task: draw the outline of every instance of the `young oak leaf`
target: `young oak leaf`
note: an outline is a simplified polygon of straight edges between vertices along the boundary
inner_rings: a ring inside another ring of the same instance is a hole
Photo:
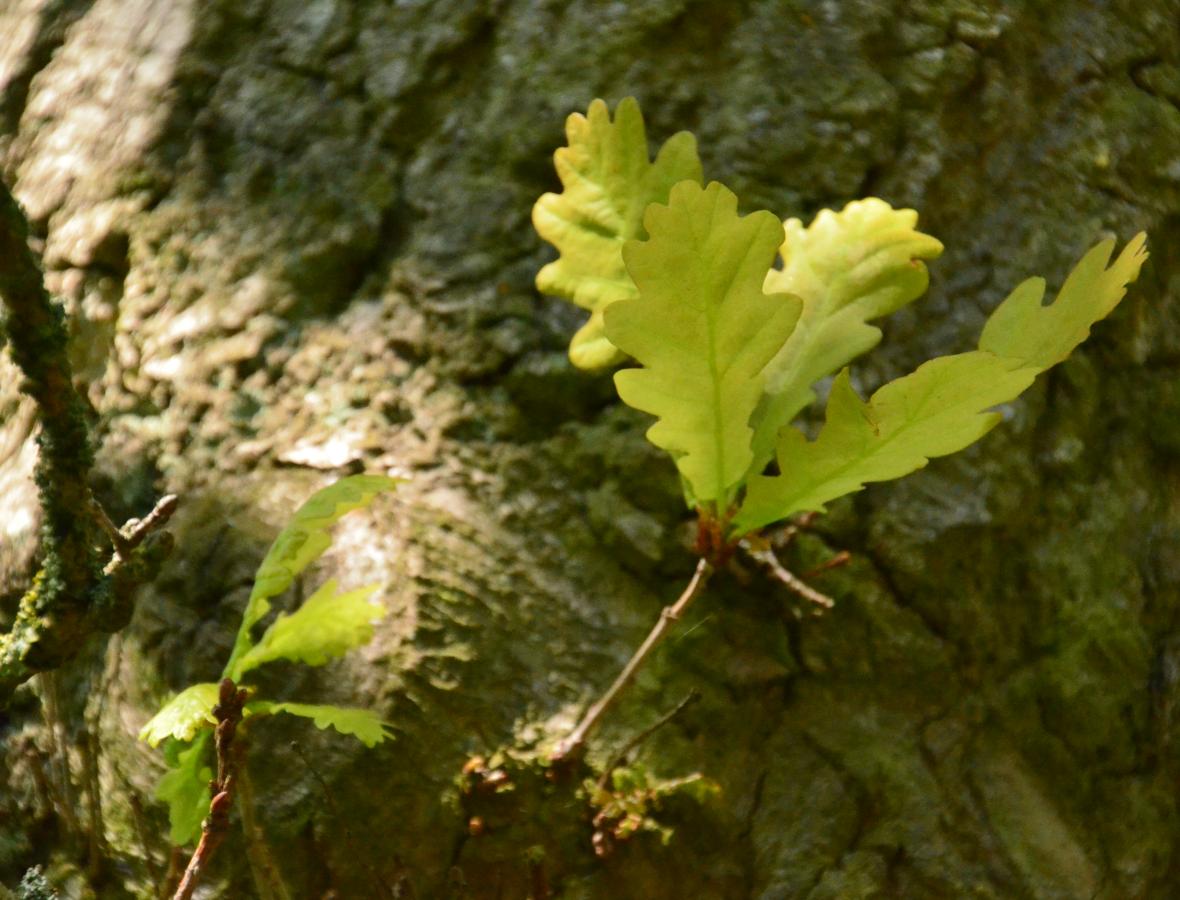
[[[688,132],[677,133],[663,145],[653,164],[650,160],[643,119],[636,100],[629,97],[618,103],[613,123],[603,100],[592,101],[586,116],[574,112],[565,123],[569,146],[555,151],[555,165],[565,190],[560,194],[546,193],[535,203],[532,219],[539,236],[556,247],[561,257],[541,269],[535,281],[540,292],[565,298],[592,312],[590,320],[575,334],[570,347],[570,359],[581,368],[600,368],[620,361],[623,357],[603,333],[603,310],[616,301],[636,297],[635,287],[623,264],[621,249],[626,240],[643,236],[643,212],[651,202],[666,203],[671,187],[684,179],[700,183],[702,176],[694,137]]]
[[[223,677],[232,677],[239,659],[253,647],[250,631],[270,610],[270,600],[288,588],[296,576],[322,555],[331,544],[330,527],[350,511],[368,506],[378,494],[393,489],[405,479],[374,475],[354,475],[339,480],[320,490],[301,506],[273,543],[256,573],[255,580]]]
[[[371,585],[337,594],[337,580],[329,579],[293,613],[280,615],[263,635],[259,642],[241,657],[229,677],[237,681],[247,672],[268,662],[281,659],[317,666],[369,642],[373,635],[373,622],[383,614],[384,607],[369,599],[379,586]]]
[[[224,675],[237,682],[243,673],[272,659],[287,658],[316,666],[372,638],[372,621],[381,614],[381,606],[369,600],[375,585],[337,595],[337,583],[331,579],[293,614],[278,617],[255,647],[249,630],[269,612],[270,599],[287,589],[295,577],[323,553],[332,542],[327,530],[347,512],[369,505],[377,494],[394,488],[405,479],[368,475],[346,477],[316,492],[297,512],[272,545],[259,568]],[[167,756],[176,760],[157,786],[156,796],[168,803],[172,843],[179,846],[198,839],[202,821],[209,808],[211,731],[201,726],[215,723],[212,711],[219,699],[220,685],[205,683],[192,686],[170,701],[141,731],[140,737],[155,747],[166,738],[175,739],[166,746]],[[247,709],[255,713],[267,709],[312,717],[319,728],[331,725],[371,746],[385,737],[387,727],[377,716],[366,711],[293,704],[253,703]],[[175,754],[181,742],[190,740],[194,743]]]
[[[191,741],[203,726],[217,724],[212,712],[219,699],[219,686],[215,683],[198,683],[187,688],[166,704],[140,731],[138,737],[153,747],[158,746],[160,742],[169,737],[182,741]]]
[[[1000,421],[1000,414],[987,411],[1018,396],[1033,382],[1037,372],[1016,361],[977,351],[928,361],[912,373],[882,386],[866,403],[855,394],[846,368],[837,376],[829,396],[825,423],[816,441],[808,441],[798,429],[784,429],[777,446],[778,476],[754,476],[733,525],[735,533],[746,534],[801,511],[823,512],[826,502],[859,490],[868,482],[895,479],[925,466],[930,458],[954,453],[979,439]]]
[[[174,846],[183,846],[194,842],[200,837],[202,821],[209,810],[210,799],[209,784],[214,774],[206,762],[209,750],[210,732],[205,732],[189,747],[180,751],[176,765],[163,776],[157,786],[155,794],[158,799],[167,803],[169,808],[170,840]]]
[[[749,533],[798,512],[823,509],[828,501],[860,489],[868,482],[894,479],[924,466],[928,459],[960,450],[984,435],[1000,418],[988,408],[1015,399],[1042,372],[1061,361],[1088,336],[1091,326],[1114,310],[1146,259],[1144,233],[1130,241],[1113,265],[1107,267],[1115,242],[1105,241],[1088,252],[1070,274],[1053,304],[1041,306],[1044,282],[1033,278],[1017,287],[986,322],[978,351],[936,359],[879,389],[866,405],[853,391],[846,370],[836,380],[829,398],[825,426],[812,443],[792,428],[781,434],[776,452],[780,475],[753,477],[733,525],[736,534]]]
[[[818,380],[836,372],[879,342],[883,332],[868,321],[890,314],[924,294],[930,278],[923,261],[938,257],[944,248],[940,241],[917,230],[918,213],[910,209],[894,209],[883,200],[871,197],[849,203],[839,212],[823,209],[806,229],[798,218],[784,222],[785,239],[780,250],[783,266],[768,273],[763,289],[794,294],[803,300],[803,309],[797,326],[768,368],[766,392],[754,416],[754,458],[750,474],[760,474],[773,455],[775,441],[780,430],[816,398],[811,386]]]
[[[1122,299],[1129,284],[1135,280],[1148,255],[1145,248],[1146,233],[1138,233],[1125,247],[1113,264],[1107,267],[1115,245],[1115,240],[1103,241],[1088,251],[1070,274],[1052,304],[1042,305],[1046,282],[1041,278],[1030,278],[1017,287],[990,316],[980,338],[980,349],[1018,359],[1044,370],[1064,360],[1072,350],[1087,338],[1093,324],[1107,316]]]
[[[739,217],[736,196],[717,181],[703,189],[691,181],[673,187],[667,206],[652,204],[644,217],[649,240],[628,242],[623,251],[627,269],[638,288],[639,299],[620,301],[608,307],[605,317],[608,339],[643,365],[615,373],[616,388],[625,403],[659,418],[646,434],[653,443],[671,453],[697,501],[723,513],[752,460],[750,418],[763,392],[766,367],[790,335],[800,314],[800,300],[787,294],[763,294],[762,286],[782,236],[782,224],[767,211]]]
[[[312,719],[315,726],[322,730],[330,727],[342,734],[354,736],[370,749],[385,740],[392,738],[392,727],[371,710],[356,708],[347,708],[328,705],[318,705],[287,702],[259,702],[246,705],[246,712],[251,715],[265,715],[283,713]]]

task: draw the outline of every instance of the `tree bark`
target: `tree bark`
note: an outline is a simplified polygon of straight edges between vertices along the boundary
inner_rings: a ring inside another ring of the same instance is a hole
[[[373,751],[297,720],[254,729],[249,764],[265,836],[292,897],[698,897],[723,898],[1168,897],[1179,877],[1180,497],[1180,156],[1180,4],[1173,0],[1131,2],[593,3],[467,0],[391,4],[343,0],[14,0],[0,9],[0,163],[42,241],[48,285],[70,311],[73,361],[98,415],[97,493],[117,521],[177,492],[176,551],[118,641],[89,651],[62,676],[66,720],[99,722],[106,844],[118,859],[99,896],[145,896],[168,857],[164,809],[150,797],[164,764],[134,733],[170,693],[220,672],[257,563],[288,515],[318,486],[347,471],[402,469],[412,483],[340,524],[326,567],[305,582],[381,583],[388,612],[371,647],[323,670],[276,669],[257,683],[271,698],[372,706],[397,727],[398,739]],[[1044,274],[1053,288],[1097,237],[1149,231],[1152,259],[1116,314],[974,449],[837,504],[792,546],[788,561],[801,572],[846,549],[853,561],[815,582],[837,605],[822,618],[795,619],[788,590],[759,573],[719,573],[589,740],[588,765],[599,766],[693,688],[703,696],[636,751],[656,776],[707,775],[722,787],[718,800],[668,802],[658,814],[672,840],[641,833],[598,860],[578,776],[551,783],[537,764],[606,688],[693,569],[675,469],[643,439],[647,422],[615,401],[609,378],[573,371],[563,354],[580,312],[534,292],[532,276],[551,255],[528,224],[533,200],[558,186],[550,162],[568,112],[637,95],[655,143],[686,127],[698,135],[706,176],[726,182],[750,209],[803,217],[869,193],[920,210],[922,227],[946,243],[927,297],[887,320],[884,344],[853,368],[862,392],[934,355],[968,349],[986,313],[1025,276]],[[0,882],[41,861],[70,897],[82,884],[14,738],[37,735],[38,709],[26,701],[0,722]],[[26,588],[37,524],[27,422],[8,360],[0,373],[0,594],[10,599]],[[248,862],[227,838],[208,877],[226,897],[253,897]],[[464,782],[460,770],[476,754],[512,784],[486,775]]]

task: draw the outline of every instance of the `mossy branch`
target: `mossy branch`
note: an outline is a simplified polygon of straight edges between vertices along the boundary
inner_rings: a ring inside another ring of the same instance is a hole
[[[76,655],[90,634],[119,630],[129,619],[134,588],[152,578],[171,547],[171,536],[140,531],[133,550],[120,545],[109,564],[105,564],[88,478],[95,457],[81,401],[74,387],[68,353],[64,311],[48,297],[39,265],[28,246],[29,222],[8,189],[0,182],[0,295],[7,308],[2,327],[13,358],[24,375],[20,388],[36,402],[41,423],[35,478],[44,515],[41,537],[42,566],[31,589],[22,597],[11,632],[0,637],[0,709],[6,707],[15,688],[38,672],[55,669]],[[176,501],[167,497],[149,519],[154,527],[165,522]]]

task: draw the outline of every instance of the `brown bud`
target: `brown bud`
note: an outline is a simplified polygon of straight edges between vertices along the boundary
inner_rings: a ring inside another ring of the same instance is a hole
[[[232,804],[232,797],[228,791],[222,791],[213,798],[210,805],[210,818],[216,820],[228,816],[229,810]]]
[[[462,769],[462,774],[466,776],[480,773],[486,769],[486,761],[483,756],[476,755],[467,760]]]

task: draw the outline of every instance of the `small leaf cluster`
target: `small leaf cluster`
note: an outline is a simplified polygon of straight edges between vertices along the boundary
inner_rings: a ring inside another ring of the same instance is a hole
[[[331,543],[330,529],[345,513],[368,506],[380,493],[394,489],[401,480],[377,475],[355,475],[340,480],[314,494],[295,514],[273,543],[258,570],[230,656],[221,675],[238,684],[256,668],[279,659],[318,667],[372,640],[374,622],[385,613],[382,606],[372,600],[377,584],[341,592],[335,579],[328,580],[293,612],[279,614],[256,642],[252,631],[271,611],[271,600],[289,588],[296,577],[326,551]],[[168,740],[165,750],[171,768],[158,785],[157,797],[169,804],[171,841],[178,846],[190,843],[199,836],[202,820],[208,809],[212,758],[211,726],[215,724],[213,708],[218,701],[218,682],[193,684],[168,702],[142,729],[139,737],[153,746]],[[372,710],[251,699],[244,709],[246,720],[281,713],[311,719],[316,727],[354,736],[367,746],[374,746],[389,737],[389,726]]]
[[[1018,397],[1040,373],[1064,360],[1117,305],[1147,257],[1143,233],[1132,239],[1112,263],[1114,240],[1103,241],[1082,257],[1052,304],[1044,305],[1045,280],[1032,277],[1018,286],[988,318],[975,350],[933,359],[862,400],[853,387],[847,364],[879,343],[883,332],[872,322],[916,300],[929,286],[925,263],[942,253],[940,241],[917,230],[917,214],[872,197],[820,212],[809,226],[761,210],[741,217],[736,195],[718,181],[703,186],[693,138],[684,132],[670,139],[651,163],[639,105],[630,97],[619,104],[613,120],[601,99],[567,121],[568,146],[554,154],[564,191],[540,197],[532,217],[538,233],[558,249],[560,258],[539,270],[537,288],[585,307],[592,315],[571,343],[570,359],[581,368],[597,368],[629,358],[636,364],[616,372],[614,381],[623,402],[656,418],[646,436],[671,455],[680,473],[688,506],[698,511],[707,540],[701,555],[721,555],[738,540],[799,512],[822,512],[829,502],[874,482],[898,478],[978,440],[1001,420],[996,407]],[[813,441],[790,423],[816,399],[815,383],[834,374],[823,427]]]
[[[607,784],[590,780],[583,783],[589,802],[596,811],[593,821],[594,833],[592,840],[597,856],[607,856],[617,844],[642,831],[656,833],[665,845],[672,839],[673,829],[659,822],[655,815],[664,799],[677,795],[683,795],[701,803],[720,794],[720,785],[698,773],[671,779],[656,778],[641,763],[612,769]]]

